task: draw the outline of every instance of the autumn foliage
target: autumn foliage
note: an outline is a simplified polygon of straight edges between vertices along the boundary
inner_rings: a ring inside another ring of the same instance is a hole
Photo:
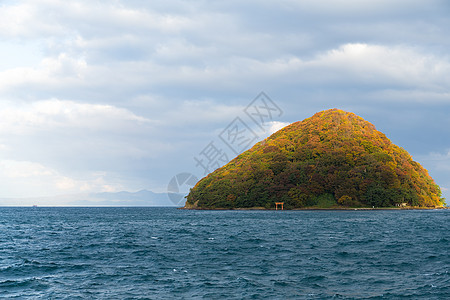
[[[231,162],[200,180],[187,197],[186,207],[211,208],[237,208],[258,207],[273,208],[275,202],[285,202],[285,207],[290,208],[315,207],[323,205],[330,207],[336,206],[359,207],[386,207],[401,205],[427,207],[442,206],[441,191],[425,169],[418,163],[403,149],[395,145],[373,125],[355,114],[336,109],[316,113],[310,118],[289,125],[235,158]]]

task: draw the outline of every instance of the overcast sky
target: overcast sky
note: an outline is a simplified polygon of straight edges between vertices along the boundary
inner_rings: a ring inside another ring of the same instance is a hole
[[[395,143],[410,152],[415,160],[421,163],[442,188],[446,197],[450,198],[450,39],[450,3],[443,0],[312,0],[180,1],[166,0],[142,1],[134,0],[84,1],[34,0],[4,1],[0,5],[0,198],[39,197],[78,193],[150,190],[164,193],[172,176],[186,172],[201,178],[205,172],[197,162],[211,143],[230,159],[235,155],[222,139],[224,131],[237,117],[261,139],[282,126],[309,117],[316,112],[335,107],[356,113],[372,123]],[[263,90],[281,110],[261,128],[243,111]]]

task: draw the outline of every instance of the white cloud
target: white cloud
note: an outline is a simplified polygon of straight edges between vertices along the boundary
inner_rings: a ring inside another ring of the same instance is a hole
[[[375,101],[380,102],[388,102],[393,101],[406,104],[413,102],[427,104],[444,104],[450,102],[450,92],[443,90],[436,90],[428,89],[430,90],[417,89],[400,88],[396,89],[377,90],[372,92],[370,98]]]
[[[17,197],[24,197],[47,196],[72,193],[89,192],[95,192],[116,191],[120,190],[124,187],[119,184],[106,183],[107,174],[97,175],[99,174],[92,174],[88,178],[81,180],[68,177],[54,169],[35,162],[26,161],[0,160],[0,175],[1,189],[0,198],[10,195],[14,195]]]
[[[0,166],[3,176],[10,178],[23,178],[43,176],[49,176],[56,175],[54,171],[46,168],[40,164],[31,162],[23,161],[16,161],[6,160],[4,161],[0,161]]]
[[[432,152],[427,155],[422,155],[418,156],[419,159],[425,163],[429,164],[434,169],[438,171],[442,171],[449,172],[450,170],[450,150],[446,150],[448,151],[444,153],[434,152]]]
[[[450,171],[450,149],[445,150],[447,151],[441,152],[432,152],[425,155],[418,155],[414,156],[415,160],[421,163],[429,172],[436,182],[441,188],[442,193],[444,198],[450,199],[450,179],[448,175]]]
[[[409,47],[399,46],[392,47],[366,44],[346,44],[336,49],[330,50],[325,54],[318,57],[315,61],[311,62],[312,66],[316,66],[327,69],[337,75],[345,75],[356,81],[362,80],[376,84],[390,82],[394,81],[402,86],[407,86],[429,88],[442,87],[450,87],[450,81],[448,75],[450,75],[450,62],[444,58],[434,56],[427,54],[423,54]]]
[[[269,81],[283,85],[295,82],[302,85],[313,84],[345,83],[349,84],[363,84],[372,86],[393,85],[404,88],[419,88],[427,90],[443,91],[450,89],[450,61],[445,57],[440,57],[422,53],[410,47],[400,46],[389,46],[365,44],[345,44],[335,49],[332,49],[308,59],[303,59],[297,56],[284,57],[273,60],[259,60],[240,57],[235,57],[220,66],[209,66],[205,68],[198,66],[185,66],[177,72],[169,67],[159,66],[161,75],[155,83],[163,84],[170,81],[178,84],[209,85],[218,82],[222,82],[217,88],[242,86],[244,84],[260,82],[260,84]]]
[[[135,187],[133,181],[141,183],[145,180],[137,180],[130,170],[135,168],[142,169],[142,161],[151,159],[167,151],[171,146],[165,141],[152,139],[156,122],[125,109],[105,104],[93,104],[54,99],[27,103],[0,102],[0,147],[4,180],[0,180],[4,196],[8,196],[7,191],[14,195],[29,193],[33,196],[49,195],[63,192],[116,191],[120,187],[124,188],[126,181],[128,187]],[[91,175],[100,171],[108,175]],[[30,188],[24,189],[24,185]]]
[[[241,105],[226,105],[216,101],[208,100],[185,100],[176,106],[167,109],[163,116],[166,124],[172,123],[174,125],[180,125],[184,126],[184,124],[188,123],[192,125],[208,123],[210,124],[215,123],[222,123],[231,122],[236,116],[242,112],[245,106]]]
[[[86,129],[93,131],[106,131],[123,130],[123,128],[142,124],[147,125],[153,123],[152,121],[143,117],[137,115],[125,109],[116,107],[110,105],[98,104],[79,103],[72,101],[53,99],[49,100],[39,101],[29,104],[23,104],[15,105],[11,103],[7,104],[3,103],[0,107],[0,132],[7,134],[28,134],[35,131],[48,131],[73,128]]]
[[[177,32],[191,27],[193,22],[188,18],[182,15],[164,14],[153,12],[144,8],[129,8],[117,2],[94,3],[91,1],[72,1],[46,0],[37,2],[29,0],[15,5],[6,5],[0,6],[0,34],[5,36],[22,37],[34,37],[42,35],[53,36],[58,36],[70,34],[75,32],[92,33],[116,32],[121,30],[140,29],[141,32],[147,30],[158,30],[166,33]]]
[[[244,109],[250,100],[262,89],[274,97],[285,112],[283,118],[271,124],[268,134],[308,114],[328,107],[361,107],[379,117],[391,106],[421,105],[444,114],[449,102],[450,76],[447,6],[437,1],[408,0],[390,1],[349,0],[325,1],[264,0],[234,1],[156,1],[23,0],[2,2],[0,6],[0,54],[5,58],[0,67],[0,152],[2,161],[29,162],[35,172],[52,170],[53,190],[113,190],[121,186],[125,189],[152,187],[165,190],[164,178],[190,166],[191,153],[197,153]],[[34,180],[39,177],[19,177],[14,179],[38,193],[45,193]],[[424,115],[422,108],[407,116]],[[445,120],[435,120],[443,128],[448,128]],[[91,175],[102,171],[109,175]],[[431,133],[443,136],[446,131]]]
[[[288,122],[272,121],[270,125],[270,127],[268,131],[269,134],[272,134],[287,126],[291,124],[291,123]]]
[[[54,76],[60,78],[68,77],[81,78],[83,77],[83,74],[87,67],[87,64],[84,59],[80,58],[81,59],[75,59],[69,56],[65,53],[60,53],[56,59],[52,58],[45,58],[42,62],[42,69],[46,71],[50,76]]]
[[[30,1],[26,1],[15,5],[0,5],[0,33],[2,36],[21,37],[30,37],[39,34],[62,34],[62,28],[56,24],[48,24],[48,18],[40,18],[39,6],[38,3]],[[50,17],[53,14],[49,14]],[[30,24],[34,24],[31,27]]]
[[[0,91],[6,92],[11,91],[16,91],[25,88],[31,91],[38,91],[41,89],[58,89],[70,87],[74,89],[83,85],[88,87],[90,78],[85,77],[89,74],[87,69],[88,67],[83,58],[73,58],[64,53],[60,53],[56,58],[48,57],[43,59],[38,67],[23,67],[8,69],[0,73]]]
[[[298,10],[305,13],[310,14],[326,16],[336,16],[340,17],[344,16],[353,18],[360,17],[372,16],[381,14],[386,15],[408,13],[432,9],[440,4],[439,0],[432,0],[428,1],[422,0],[399,0],[395,1],[383,0],[305,0],[301,1],[291,0],[281,0],[279,5],[286,8]]]
[[[87,1],[64,2],[46,0],[38,4],[28,0],[19,5],[2,7],[6,16],[12,9],[17,24],[27,24],[23,28],[34,27],[27,25],[43,22],[56,28],[63,27],[63,33],[42,33],[35,38],[46,42],[46,57],[38,67],[13,68],[0,73],[0,91],[11,97],[21,95],[25,89],[32,95],[39,94],[40,98],[83,98],[89,96],[104,102],[119,101],[116,96],[122,94],[128,95],[150,90],[165,92],[170,87],[193,91],[197,93],[225,91],[244,91],[250,86],[262,86],[285,87],[293,84],[306,85],[338,84],[379,86],[383,85],[439,91],[446,90],[450,87],[450,64],[449,57],[434,55],[408,45],[384,44],[380,42],[350,42],[346,39],[323,45],[319,50],[306,54],[301,50],[313,48],[316,37],[296,23],[291,25],[299,29],[294,31],[289,27],[284,31],[285,23],[273,27],[280,28],[281,34],[274,34],[265,27],[264,31],[253,28],[245,11],[239,14],[233,11],[239,4],[217,4],[208,8],[200,3],[187,5],[176,2],[165,5],[160,4],[135,6],[120,2],[106,3]],[[404,1],[394,4],[385,2],[341,0],[338,4],[327,1],[305,1],[300,4],[293,1],[281,1],[285,5],[295,5],[318,14],[319,9],[340,14],[344,10],[375,10],[379,13],[406,6]],[[424,5],[421,1],[408,2],[408,8]],[[272,9],[274,4],[266,1],[261,8]],[[20,36],[20,30],[11,29],[10,34]]]
[[[264,128],[261,128],[251,123],[248,123],[249,126],[250,124],[253,128],[252,129],[258,137],[256,141],[257,142],[261,141],[278,131],[283,128],[291,124],[291,123],[287,122],[275,121],[268,121],[270,122],[266,122]]]

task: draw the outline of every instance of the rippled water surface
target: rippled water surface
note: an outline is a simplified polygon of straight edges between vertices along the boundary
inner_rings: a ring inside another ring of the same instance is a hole
[[[128,299],[191,298],[220,299],[262,298],[291,299],[450,299],[450,210],[408,211],[187,211],[170,208],[0,208],[0,297],[42,299]]]

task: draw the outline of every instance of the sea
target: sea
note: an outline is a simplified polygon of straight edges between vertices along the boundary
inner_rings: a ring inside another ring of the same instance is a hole
[[[196,211],[171,208],[126,207],[91,208],[0,207],[0,298],[15,299],[450,299],[450,210],[301,211]]]

